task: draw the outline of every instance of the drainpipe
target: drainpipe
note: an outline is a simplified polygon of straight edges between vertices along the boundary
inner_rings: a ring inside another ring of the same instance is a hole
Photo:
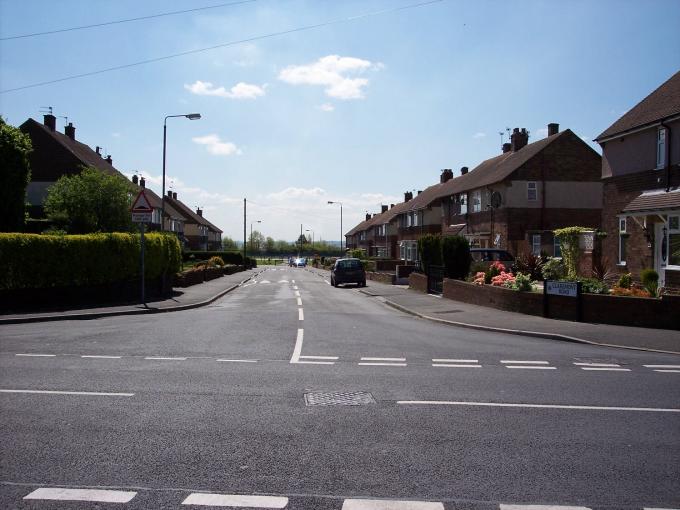
[[[670,192],[671,182],[671,145],[672,141],[671,132],[670,126],[664,123],[663,119],[660,124],[666,131],[666,143],[667,147],[665,156],[666,156],[665,166],[666,174],[666,182],[667,186],[666,188],[666,192]]]

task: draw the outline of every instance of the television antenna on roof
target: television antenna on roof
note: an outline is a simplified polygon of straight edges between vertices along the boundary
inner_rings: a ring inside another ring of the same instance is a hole
[[[53,113],[53,107],[49,106],[44,106],[40,107],[39,113],[47,114],[52,115]]]

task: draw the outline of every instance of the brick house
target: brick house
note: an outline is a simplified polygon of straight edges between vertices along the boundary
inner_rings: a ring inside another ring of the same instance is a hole
[[[399,253],[398,244],[398,215],[405,209],[406,201],[398,204],[382,205],[380,213],[372,214],[366,213],[366,219],[345,234],[347,249],[363,249],[368,256],[391,259],[398,258]]]
[[[515,255],[530,251],[535,254],[561,255],[560,248],[553,234],[554,229],[578,225],[595,229],[600,227],[602,208],[601,157],[570,129],[559,132],[559,124],[548,124],[548,137],[529,144],[527,130],[514,128],[510,143],[503,144],[502,154],[485,161],[470,171],[464,166],[459,176],[440,183],[437,191],[429,197],[440,204],[441,233],[465,235],[473,247],[485,247],[506,249]]]
[[[168,191],[165,202],[167,208],[168,204],[186,218],[184,225],[184,237],[186,238],[187,248],[191,250],[206,251],[213,251],[221,249],[221,238],[222,230],[220,229],[203,217],[202,210],[199,208],[194,212],[191,208],[179,200],[176,192]]]
[[[603,253],[622,272],[630,272],[637,277],[643,268],[654,268],[659,274],[661,286],[680,288],[680,71],[669,79],[621,117],[595,139],[603,149],[601,178],[604,184],[602,227],[608,234],[603,243]]]

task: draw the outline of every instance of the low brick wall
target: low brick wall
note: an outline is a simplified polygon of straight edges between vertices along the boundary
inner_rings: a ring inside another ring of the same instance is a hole
[[[388,284],[394,284],[395,274],[391,273],[379,272],[374,272],[366,271],[366,279],[380,282]]]
[[[657,299],[589,294],[583,294],[583,320],[587,322],[625,325],[680,330],[680,295],[664,295],[661,299]]]
[[[425,293],[427,293],[427,276],[421,273],[416,273],[414,272],[409,275],[408,279],[409,283],[409,288]]]
[[[377,271],[385,271],[392,272],[396,270],[396,266],[402,262],[398,260],[378,259],[380,260],[375,260],[376,268]]]
[[[477,305],[490,307],[508,311],[523,313],[533,315],[543,315],[543,295],[534,293],[521,293],[514,290],[486,285],[482,286],[462,281],[444,278],[442,297]]]

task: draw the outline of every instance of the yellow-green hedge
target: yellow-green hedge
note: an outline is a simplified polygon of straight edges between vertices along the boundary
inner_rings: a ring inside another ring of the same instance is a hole
[[[15,289],[97,285],[130,280],[140,276],[140,235],[124,233],[110,233],[79,235],[51,235],[0,233],[0,289]],[[145,235],[145,277],[151,279],[179,272],[181,259],[181,247],[176,237],[169,234],[151,233]]]

